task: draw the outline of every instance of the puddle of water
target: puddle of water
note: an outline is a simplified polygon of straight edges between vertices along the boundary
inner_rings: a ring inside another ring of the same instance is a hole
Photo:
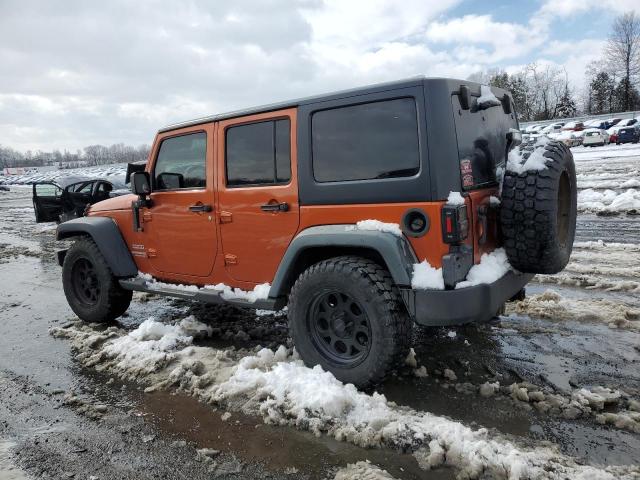
[[[419,467],[415,459],[409,454],[403,454],[381,449],[363,449],[325,436],[317,437],[307,432],[263,424],[261,420],[234,412],[226,422],[221,419],[222,411],[217,411],[186,395],[157,392],[144,396],[140,407],[147,416],[147,420],[163,432],[177,438],[196,443],[199,448],[210,448],[230,453],[248,461],[262,461],[270,469],[280,471],[293,467],[313,478],[326,478],[327,470],[333,466],[341,466],[363,460],[368,460],[385,469],[397,479],[423,479],[427,473]],[[428,473],[430,479],[454,479],[453,470],[442,469]]]
[[[14,465],[11,459],[10,451],[15,445],[15,443],[0,439],[0,479],[5,480],[29,480],[29,477],[20,469]]]

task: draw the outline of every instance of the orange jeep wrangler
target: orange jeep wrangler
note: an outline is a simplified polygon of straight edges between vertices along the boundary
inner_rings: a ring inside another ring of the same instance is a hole
[[[105,200],[89,207],[86,216],[58,225],[57,239],[77,238],[69,249],[58,252],[65,294],[73,311],[85,322],[111,322],[127,310],[134,290],[215,303],[223,302],[259,309],[288,309],[289,331],[300,356],[308,366],[320,365],[341,380],[361,387],[377,383],[409,353],[413,322],[431,327],[487,320],[500,311],[506,301],[524,293],[523,286],[537,273],[554,273],[565,267],[572,249],[576,216],[576,179],[572,155],[563,144],[547,140],[524,146],[509,92],[461,80],[416,78],[201,118],[160,129],[146,164],[129,175],[133,194]],[[507,269],[492,278],[491,253],[503,255]],[[426,269],[431,279],[416,278]]]

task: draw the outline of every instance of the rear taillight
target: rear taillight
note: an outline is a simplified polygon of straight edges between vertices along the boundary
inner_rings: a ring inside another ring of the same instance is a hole
[[[469,225],[466,205],[445,205],[442,209],[442,227],[443,241],[448,244],[452,244],[459,243],[466,239],[468,235],[468,227]]]

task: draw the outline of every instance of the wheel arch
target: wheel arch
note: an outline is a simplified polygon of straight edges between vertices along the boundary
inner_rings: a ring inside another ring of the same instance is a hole
[[[60,240],[80,236],[88,236],[94,241],[115,276],[124,278],[138,275],[138,269],[116,223],[109,217],[83,217],[67,221],[57,226],[56,239]],[[64,260],[66,251],[58,252],[59,263]]]
[[[401,287],[410,286],[413,266],[417,261],[414,251],[405,238],[386,232],[358,230],[351,225],[330,225],[311,227],[302,231],[293,239],[281,261],[273,280],[269,296],[275,298],[287,296],[297,278],[306,268],[320,261],[339,256],[350,255],[355,255],[372,260],[387,268],[396,284]]]

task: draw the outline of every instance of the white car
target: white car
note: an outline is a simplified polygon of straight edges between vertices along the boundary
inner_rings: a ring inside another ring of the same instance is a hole
[[[619,122],[616,126],[617,127],[621,127],[630,126],[635,124],[639,121],[638,120],[637,118],[633,118],[631,119],[624,119]]]
[[[557,133],[561,131],[564,124],[565,123],[556,123],[548,125],[541,130],[541,133],[548,134]]]
[[[595,128],[591,128],[584,131],[582,144],[586,147],[603,146],[609,143],[609,135],[606,130]]]

